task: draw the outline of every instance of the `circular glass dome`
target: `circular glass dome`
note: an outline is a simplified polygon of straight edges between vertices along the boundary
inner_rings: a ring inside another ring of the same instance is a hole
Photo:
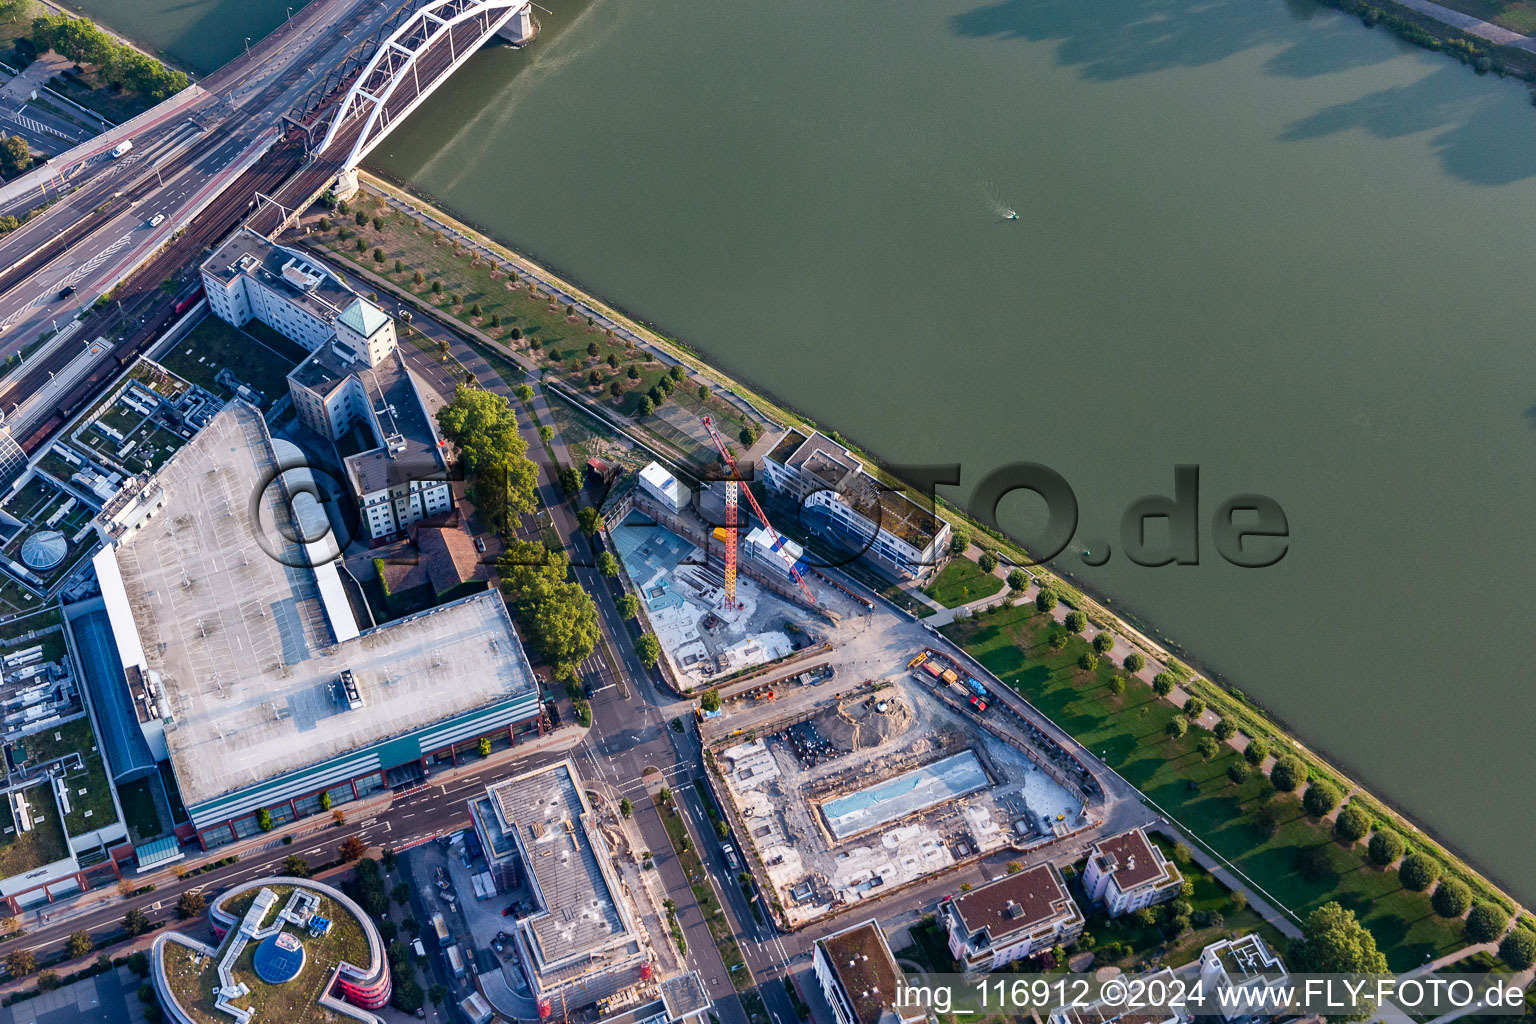
[[[41,571],[50,570],[58,566],[64,559],[68,550],[68,542],[62,533],[54,530],[46,530],[33,534],[23,542],[21,550],[21,561],[30,569]]]
[[[304,967],[305,951],[300,941],[291,933],[284,931],[263,940],[258,944],[253,955],[253,966],[258,976],[266,983],[275,985],[285,983],[296,977]]]

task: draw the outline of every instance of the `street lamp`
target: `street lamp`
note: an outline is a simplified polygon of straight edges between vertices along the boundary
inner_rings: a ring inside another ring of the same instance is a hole
[[[251,37],[245,37],[245,45],[246,55],[249,56],[250,50]]]
[[[293,9],[290,5],[287,9],[287,19],[285,20],[291,21],[292,16],[293,12]]]

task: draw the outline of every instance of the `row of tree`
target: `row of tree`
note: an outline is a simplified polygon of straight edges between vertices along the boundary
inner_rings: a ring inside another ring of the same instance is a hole
[[[31,41],[37,53],[53,51],[77,63],[93,65],[104,79],[155,101],[162,100],[188,86],[191,82],[184,72],[170,68],[130,46],[118,41],[88,19],[71,17],[61,13],[41,16],[33,20]]]
[[[550,551],[541,543],[513,540],[498,561],[498,573],[504,594],[515,607],[528,640],[550,665],[556,678],[572,679],[579,664],[592,653],[599,635],[597,611],[592,597],[578,584],[568,579],[569,560],[564,551]]]

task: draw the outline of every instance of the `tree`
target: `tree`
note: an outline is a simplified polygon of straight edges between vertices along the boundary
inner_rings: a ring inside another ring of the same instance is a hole
[[[457,291],[450,294],[450,306],[459,306],[462,302],[462,296]]]
[[[623,817],[630,818],[633,812],[633,807],[631,801],[627,798],[621,798],[619,809]]]
[[[948,553],[952,556],[958,557],[963,555],[970,545],[970,537],[966,532],[959,530],[953,530],[948,546]]]
[[[1176,717],[1169,720],[1164,730],[1170,738],[1177,739],[1182,738],[1186,733],[1188,729],[1188,723],[1182,718]]]
[[[377,247],[373,249],[372,256],[374,262],[380,264],[384,262],[386,257],[384,251],[380,248]]]
[[[712,689],[704,692],[700,698],[700,706],[701,710],[708,713],[712,713],[720,710],[722,702],[718,691]]]
[[[139,936],[149,929],[150,923],[146,914],[140,908],[131,908],[125,914],[122,920],[122,926],[125,933],[131,938]]]
[[[638,404],[637,409],[638,415],[642,416],[649,416],[655,411],[655,402],[650,396],[642,396]]]
[[[318,804],[321,811],[330,810],[332,803],[332,799],[328,791],[320,794]]]
[[[582,482],[579,474],[573,467],[563,466],[557,475],[563,490],[568,494],[574,495],[581,490]]]
[[[423,274],[420,270],[414,270],[412,277],[412,281],[414,285],[419,286],[425,282],[425,278]]]
[[[1536,963],[1536,933],[1522,927],[1514,930],[1504,937],[1499,946],[1499,958],[1516,971],[1524,971]]]
[[[439,338],[436,342],[436,350],[440,360],[446,361],[450,352],[450,343],[445,339]]]
[[[431,290],[434,295],[441,296],[443,289],[441,280],[434,280],[432,283]]]
[[[701,383],[696,390],[697,397],[700,402],[706,402],[709,400],[711,393],[709,386]],[[610,359],[614,360],[614,365],[616,365],[616,356],[611,355]]]
[[[623,619],[631,620],[637,617],[639,610],[639,602],[635,595],[626,593],[621,595],[616,602],[617,609]]]
[[[469,308],[469,314],[471,317],[478,318],[484,314],[481,306],[477,301]]]
[[[340,845],[337,853],[344,862],[358,861],[366,851],[366,843],[358,835],[354,834],[347,837]]]
[[[1218,741],[1212,736],[1207,735],[1201,738],[1197,745],[1197,749],[1203,759],[1208,760],[1214,759],[1218,755],[1220,748]]]
[[[1198,720],[1205,711],[1205,703],[1203,699],[1197,696],[1191,696],[1186,699],[1182,709],[1184,716],[1192,721]]]
[[[1111,675],[1107,685],[1112,695],[1119,696],[1123,694],[1126,688],[1125,678],[1119,674]]]
[[[1271,767],[1270,780],[1275,789],[1282,792],[1293,792],[1306,778],[1306,769],[1304,764],[1294,756],[1287,755],[1282,757]]]
[[[1377,949],[1374,936],[1358,922],[1353,912],[1343,909],[1338,902],[1330,902],[1310,913],[1304,922],[1302,941],[1292,944],[1291,951],[1304,970],[1316,973],[1342,973],[1387,974],[1387,957]]]
[[[1398,869],[1399,880],[1405,888],[1419,892],[1427,891],[1440,875],[1440,866],[1434,859],[1423,853],[1413,853],[1404,858]]]
[[[519,340],[523,337],[523,333],[520,328],[513,327],[509,335],[510,338],[515,341]],[[540,343],[535,340],[531,340],[531,342],[536,348]]]
[[[265,832],[271,830],[273,826],[272,818],[269,809],[265,808],[260,808],[256,814],[258,828]]]
[[[311,868],[306,859],[294,853],[285,858],[283,865],[283,875],[301,878],[309,878],[311,874]]]
[[[1347,844],[1351,844],[1363,838],[1369,831],[1371,824],[1371,818],[1365,811],[1351,803],[1341,810],[1334,822],[1333,831],[1335,837]]]
[[[555,434],[553,426],[546,424],[538,426],[538,434],[541,440],[546,443],[550,442],[553,438]]]
[[[1464,929],[1467,940],[1472,943],[1484,943],[1494,941],[1503,934],[1509,923],[1509,914],[1496,904],[1484,901],[1480,901],[1474,905],[1468,915]]]
[[[1113,647],[1115,642],[1114,637],[1109,631],[1105,630],[1096,634],[1092,641],[1092,645],[1095,651],[1100,654],[1107,654]]]
[[[1134,675],[1147,667],[1147,660],[1145,655],[1138,651],[1134,651],[1126,655],[1123,663],[1127,672]]]
[[[1090,651],[1082,653],[1079,657],[1077,663],[1080,670],[1087,672],[1092,672],[1097,669],[1099,662],[1098,656]]]
[[[1315,817],[1321,818],[1328,814],[1337,806],[1342,796],[1337,786],[1327,780],[1317,780],[1309,785],[1303,797],[1303,804],[1308,813]]]
[[[502,319],[500,314],[492,314],[489,321],[489,325],[492,329],[496,329],[502,327]]]
[[[595,507],[587,506],[577,510],[577,520],[580,531],[589,537],[604,529],[606,524],[603,516]]]
[[[670,803],[672,797],[672,793],[669,787],[664,786],[657,792],[658,799],[664,804]],[[669,911],[673,908],[668,907]]]
[[[648,668],[654,667],[659,659],[662,652],[660,642],[653,632],[645,632],[635,639],[636,652],[644,666]],[[715,694],[716,702],[718,707],[718,694]]]
[[[393,269],[393,273],[398,274],[402,273],[404,270],[403,262],[397,258],[394,262]]]
[[[356,210],[354,217],[355,224],[360,227],[365,226],[368,222],[368,217],[365,211],[361,210]]]
[[[515,414],[505,398],[487,390],[458,386],[452,401],[437,411],[437,422],[444,436],[457,447],[461,467],[469,479],[471,496],[480,514],[498,530],[510,529],[521,512],[531,511],[537,507],[537,467],[526,455],[527,445],[518,432]]]
[[[372,220],[373,229],[377,232],[382,232],[384,224],[382,217],[375,216]]]
[[[719,838],[724,839],[729,835],[730,829],[728,823],[723,820],[717,820],[715,823],[715,830]]]
[[[1246,781],[1250,773],[1250,767],[1242,760],[1233,759],[1228,765],[1226,771],[1228,777],[1231,782],[1239,785]]]
[[[1247,745],[1244,750],[1244,758],[1252,765],[1258,768],[1269,754],[1269,746],[1266,740],[1261,737],[1254,737]]]
[[[681,383],[686,375],[686,371],[684,367],[675,363],[668,371],[668,375],[674,382]]]
[[[1038,590],[1035,600],[1035,605],[1037,612],[1047,613],[1053,611],[1059,600],[1058,595],[1048,587],[1043,586]]]
[[[1160,697],[1166,697],[1171,693],[1175,686],[1175,679],[1170,672],[1160,672],[1155,675],[1153,681],[1153,688],[1155,693]]]
[[[977,560],[977,564],[983,573],[991,574],[997,567],[997,558],[989,551],[983,551]]]
[[[1068,612],[1064,620],[1064,625],[1069,632],[1076,634],[1081,633],[1087,624],[1087,616],[1083,611],[1074,609]]]
[[[367,245],[366,240],[360,236],[355,239],[354,248],[356,252],[361,253],[367,251]]]
[[[88,931],[83,929],[71,933],[67,940],[66,949],[68,956],[72,959],[84,956],[91,952],[94,948],[95,944]]]
[[[610,551],[602,551],[595,562],[600,573],[606,577],[616,577],[620,570],[620,563]]]
[[[22,137],[0,133],[0,176],[10,179],[25,171],[31,166],[32,160],[28,143]]]
[[[1394,830],[1379,827],[1371,837],[1367,850],[1370,860],[1378,866],[1386,867],[1403,855],[1406,845],[1402,836]]]
[[[13,978],[21,978],[34,972],[37,967],[36,957],[30,950],[22,949],[16,949],[6,955],[5,964],[8,975]]]
[[[177,906],[177,918],[183,920],[188,920],[199,916],[206,908],[206,901],[201,892],[191,891],[185,891],[178,897]]]
[[[150,970],[149,957],[144,951],[138,951],[128,956],[126,965],[133,973],[141,978],[147,977]]]
[[[630,364],[627,369],[626,376],[631,380],[638,380],[641,375],[636,364]]]
[[[1028,588],[1030,576],[1022,568],[1013,568],[1007,575],[1007,584],[1010,591],[1016,593],[1020,593]]]
[[[1047,640],[1047,644],[1050,650],[1054,652],[1058,652],[1064,649],[1068,645],[1070,634],[1064,629],[1053,629],[1050,634]]]
[[[491,740],[487,737],[481,737],[477,742],[477,752],[480,757],[488,757],[491,752]]]
[[[1213,731],[1218,739],[1225,742],[1233,738],[1236,734],[1237,730],[1235,725],[1227,719],[1221,719],[1215,725]]]
[[[1440,881],[1431,899],[1432,907],[1439,916],[1449,919],[1459,918],[1468,912],[1471,905],[1471,890],[1466,884],[1456,878],[1445,878]]]
[[[615,379],[610,381],[608,390],[611,396],[615,398],[621,398],[624,392],[623,384],[619,380]]]

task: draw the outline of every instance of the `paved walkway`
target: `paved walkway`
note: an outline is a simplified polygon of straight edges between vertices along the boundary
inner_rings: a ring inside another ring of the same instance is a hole
[[[1497,45],[1511,46],[1536,53],[1536,40],[1513,31],[1444,6],[1429,0],[1393,0],[1398,4],[1425,15],[1452,27],[1487,40]]]

